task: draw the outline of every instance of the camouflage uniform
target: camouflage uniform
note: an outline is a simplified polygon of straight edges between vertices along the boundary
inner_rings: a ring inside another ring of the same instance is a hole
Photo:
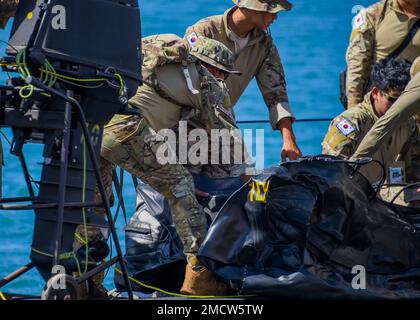
[[[363,101],[366,86],[374,63],[389,56],[393,51],[397,49],[413,26],[419,19],[409,19],[399,6],[398,0],[386,0],[374,4],[366,9],[361,11],[353,20],[353,30],[350,37],[350,42],[346,56],[348,72],[347,75],[347,90],[348,106],[350,108]],[[420,54],[420,31],[415,36],[412,41],[405,49],[398,58],[403,58],[413,62]]]
[[[381,1],[360,12],[353,20],[353,30],[351,34],[350,41],[346,56],[347,62],[347,88],[348,107],[351,108],[363,100],[369,80],[371,70],[374,63],[389,56],[394,51],[398,48],[409,32],[414,24],[419,20],[419,18],[409,19],[400,7],[397,0]],[[406,59],[412,63],[420,54],[420,32],[417,32],[413,39],[398,57]],[[412,145],[412,152],[411,167],[406,176],[413,180],[419,179],[415,169],[420,168],[420,148],[419,143]],[[418,115],[420,119],[420,112]],[[420,128],[420,121],[418,125]]]
[[[331,123],[328,131],[322,143],[323,153],[347,159],[352,156],[364,137],[379,119],[375,113],[371,98],[370,91],[365,97],[363,102],[352,108],[347,110],[335,118]],[[410,118],[408,122],[404,126],[400,126],[381,146],[371,157],[382,162],[385,166],[389,163],[394,161],[406,142],[419,136],[414,118]],[[369,180],[372,183],[379,181],[382,175],[382,170],[377,164],[370,164],[362,167],[361,171]]]
[[[14,16],[17,5],[20,2],[17,0],[0,0],[0,28],[2,28],[3,29],[6,25],[9,18]]]
[[[286,86],[284,71],[277,49],[270,35],[264,32],[255,29],[251,32],[249,42],[240,52],[240,54],[236,51],[235,44],[232,38],[232,32],[228,27],[228,16],[232,14],[237,8],[237,6],[229,9],[222,15],[213,16],[201,20],[186,30],[186,38],[194,34],[199,35],[217,40],[223,43],[234,53],[235,59],[235,67],[243,73],[240,77],[232,76],[225,81],[229,91],[232,107],[236,104],[250,82],[255,77],[266,104],[269,110],[271,124],[273,129],[277,130],[277,123],[284,118],[294,118],[289,103]],[[281,0],[275,1],[271,1],[272,5],[255,0],[247,0],[241,1],[235,0],[234,3],[241,7],[253,8],[253,10],[268,11],[275,13],[284,10],[289,10],[293,7],[289,2]]]
[[[157,159],[156,152],[164,143],[161,136],[148,125],[145,119],[138,117],[116,116],[111,123],[105,129],[101,155],[102,176],[109,176],[105,180],[110,181],[113,165],[117,165],[151,185],[155,190],[163,194],[168,200],[174,216],[174,221],[184,245],[185,254],[196,254],[206,232],[206,219],[198,204],[194,194],[194,184],[192,178],[186,169],[180,164],[161,165]]]
[[[196,200],[193,179],[189,172],[180,164],[160,164],[157,154],[158,149],[168,146],[161,135],[156,131],[166,128],[175,128],[185,114],[202,115],[205,119],[223,104],[225,94],[216,79],[196,60],[187,65],[192,83],[195,89],[200,89],[199,94],[194,94],[189,91],[184,76],[181,63],[174,63],[160,66],[153,74],[153,78],[145,77],[145,83],[139,87],[137,94],[128,102],[131,106],[139,109],[143,117],[116,115],[105,128],[100,161],[101,171],[108,195],[112,195],[112,167],[118,166],[140,178],[166,197],[170,205],[176,227],[184,246],[185,255],[193,255],[197,252],[206,233],[206,219],[204,213]],[[229,50],[221,45],[217,47],[218,42],[209,39],[196,45],[205,47],[209,52],[220,51],[213,59],[217,61],[216,66],[230,64],[221,56]],[[145,65],[143,69],[147,72],[149,66]],[[146,57],[145,63],[151,60]],[[163,38],[159,36],[156,41]],[[206,78],[206,82],[200,81]]]
[[[401,96],[386,113],[386,114],[376,121],[373,126],[360,143],[356,151],[351,158],[352,160],[365,157],[371,157],[389,138],[399,127],[404,126],[411,117],[420,111],[420,73],[418,73],[412,79]]]

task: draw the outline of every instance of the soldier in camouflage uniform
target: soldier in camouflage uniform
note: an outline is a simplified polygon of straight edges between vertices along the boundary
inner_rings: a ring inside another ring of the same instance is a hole
[[[365,95],[364,100],[356,106],[347,110],[335,118],[330,125],[329,129],[322,143],[324,154],[336,156],[346,159],[350,158],[354,153],[364,137],[378,120],[385,115],[388,110],[398,98],[410,80],[409,63],[403,60],[389,59],[384,59],[374,65],[371,76],[373,87],[371,91]],[[414,118],[410,118],[408,122],[398,128],[380,147],[371,157],[382,162],[386,166],[392,166],[396,158],[402,151],[404,145],[416,139],[420,136]],[[378,182],[382,176],[382,169],[376,164],[370,164],[362,167],[361,171],[369,180],[372,183]],[[382,194],[387,200],[391,200],[396,188],[386,188]],[[404,157],[400,160],[405,160]]]
[[[348,102],[348,108],[351,108],[363,101],[369,82],[369,77],[373,64],[378,61],[387,57],[395,51],[402,43],[415,23],[419,22],[420,16],[420,0],[414,0],[409,1],[401,0],[383,0],[372,5],[366,9],[361,11],[353,20],[353,30],[350,37],[350,43],[346,53],[347,67],[347,76],[346,91]],[[408,170],[407,175],[409,179],[414,181],[419,179],[420,159],[420,142],[416,142],[411,149],[411,166]],[[413,39],[398,56],[412,62],[420,55],[420,32],[417,32]],[[417,112],[417,124],[420,129],[420,112]]]
[[[368,132],[359,145],[355,153],[352,155],[351,160],[353,160],[365,157],[371,157],[389,138],[398,128],[406,124],[409,119],[417,113],[420,112],[420,71],[415,74],[412,74],[412,78],[403,93],[387,112],[386,114],[377,120],[369,132]]]
[[[177,231],[183,243],[188,263],[182,293],[206,295],[213,294],[223,294],[227,289],[225,284],[216,280],[213,274],[198,262],[195,256],[207,232],[205,215],[194,194],[195,188],[191,174],[180,164],[162,164],[157,151],[167,147],[169,153],[176,154],[165,142],[163,136],[157,132],[162,129],[176,129],[180,120],[189,119],[189,115],[198,120],[212,121],[212,114],[223,108],[227,93],[216,78],[231,73],[238,73],[233,68],[232,53],[222,44],[214,40],[200,37],[190,43],[190,51],[183,63],[160,64],[155,58],[154,54],[149,55],[148,48],[153,52],[153,42],[178,43],[183,40],[172,35],[151,36],[143,40],[143,52],[144,56],[143,73],[144,84],[138,88],[137,94],[128,102],[132,107],[140,110],[142,116],[115,116],[105,128],[101,154],[100,169],[108,195],[112,194],[112,170],[116,165],[140,178],[166,197],[169,203]],[[79,226],[77,238],[84,238],[84,230]],[[88,235],[92,238],[96,234],[92,232]],[[149,63],[155,67],[150,68]],[[189,75],[185,76],[186,70]]]
[[[2,29],[6,26],[8,19],[14,16],[16,8],[19,2],[18,0],[0,0],[0,28]]]
[[[229,9],[222,15],[214,16],[203,19],[187,29],[186,34],[187,39],[200,35],[220,41],[228,47],[234,54],[236,68],[243,73],[241,77],[232,77],[226,80],[226,84],[229,90],[232,106],[236,104],[250,82],[255,77],[269,111],[271,125],[274,130],[280,130],[283,136],[282,160],[286,160],[287,157],[293,160],[300,157],[301,153],[295,141],[292,125],[294,118],[290,107],[286,89],[286,82],[283,67],[276,47],[267,30],[277,17],[278,12],[292,9],[292,4],[285,0],[233,0],[235,6]],[[238,22],[247,22],[243,24]]]

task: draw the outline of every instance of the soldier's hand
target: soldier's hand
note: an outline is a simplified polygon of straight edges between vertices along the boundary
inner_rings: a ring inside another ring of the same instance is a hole
[[[296,160],[300,158],[302,154],[298,146],[297,147],[295,136],[293,132],[292,123],[292,118],[282,118],[277,124],[277,128],[281,131],[283,138],[283,146],[281,156],[282,161],[286,161],[287,159],[292,160]]]
[[[290,139],[284,141],[282,150],[281,155],[282,160],[283,162],[287,160],[287,158],[290,160],[296,160],[300,158],[301,158],[302,154],[299,148],[295,142],[294,140]]]

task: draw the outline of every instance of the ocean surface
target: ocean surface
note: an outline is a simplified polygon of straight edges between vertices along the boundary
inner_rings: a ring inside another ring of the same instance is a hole
[[[316,1],[292,0],[295,6],[292,11],[280,13],[278,19],[271,28],[272,35],[279,50],[285,70],[290,101],[297,119],[331,118],[342,112],[343,108],[339,101],[339,73],[345,66],[345,52],[351,30],[351,21],[356,13],[357,6],[368,6],[374,2],[365,0],[320,0]],[[183,36],[186,27],[207,16],[221,14],[233,4],[230,0],[166,0],[140,1],[143,33],[144,36],[162,33],[173,33]],[[28,263],[33,230],[34,214],[29,211],[0,211],[0,278]],[[298,144],[305,155],[315,155],[321,152],[321,142],[328,127],[329,122],[297,122],[294,126]],[[252,82],[235,108],[237,120],[268,120],[268,113],[256,83]],[[5,154],[5,163],[3,181],[4,197],[27,196],[23,175],[17,159],[8,153],[9,145],[6,139],[2,137]],[[240,125],[242,129],[252,129],[254,134],[253,149],[255,153],[255,135],[257,129],[264,129],[264,164],[258,163],[260,168],[270,166],[279,162],[282,142],[280,133],[272,131],[269,124]],[[43,288],[44,281],[34,269],[2,289],[0,291],[39,295]],[[32,175],[36,180],[39,175],[42,149],[39,145],[25,145],[25,152]],[[135,191],[128,176],[124,188],[125,201],[129,214],[133,213],[135,202]],[[120,241],[124,247],[124,220],[120,217],[117,225]],[[7,30],[0,30],[0,39],[7,41],[13,21],[9,21]],[[113,289],[113,270],[109,271],[105,284],[108,289]],[[10,129],[2,129],[6,136],[11,139]],[[0,72],[0,83],[5,82],[6,75]],[[4,52],[5,45],[0,43],[0,55]]]

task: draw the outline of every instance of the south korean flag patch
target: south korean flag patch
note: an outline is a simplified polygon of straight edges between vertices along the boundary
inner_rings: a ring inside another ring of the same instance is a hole
[[[187,35],[187,40],[190,45],[190,46],[194,46],[196,43],[198,39],[198,37],[195,32],[190,33],[192,34]]]
[[[353,29],[357,29],[363,26],[365,20],[364,15],[364,13],[362,9],[353,19],[352,24]]]
[[[346,137],[353,132],[357,130],[352,126],[348,120],[344,119],[340,121],[336,126],[341,133]]]

